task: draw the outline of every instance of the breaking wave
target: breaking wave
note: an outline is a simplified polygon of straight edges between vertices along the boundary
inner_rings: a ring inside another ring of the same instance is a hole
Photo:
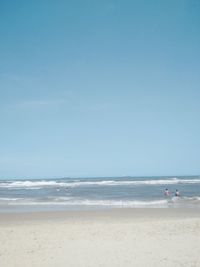
[[[72,187],[91,186],[123,186],[130,185],[134,186],[141,185],[167,185],[188,184],[200,184],[200,179],[185,179],[175,178],[172,178],[168,179],[160,179],[138,180],[116,180],[86,181],[73,181],[75,180],[67,181],[61,181],[57,180],[51,181],[46,180],[36,181],[29,181],[31,180],[23,181],[18,181],[0,182],[0,188],[24,189],[34,189],[51,188],[60,187],[60,188],[64,187],[68,188]]]
[[[33,206],[37,205],[42,206],[52,206],[56,205],[65,206],[100,206],[128,208],[135,207],[153,207],[157,208],[161,207],[180,206],[188,206],[192,205],[193,206],[200,207],[200,196],[195,196],[193,197],[173,197],[170,199],[163,199],[139,201],[137,200],[105,200],[82,199],[78,199],[71,197],[58,197],[36,198],[0,198],[0,205],[4,205]]]

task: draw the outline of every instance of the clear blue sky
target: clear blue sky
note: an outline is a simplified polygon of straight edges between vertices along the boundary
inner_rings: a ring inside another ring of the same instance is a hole
[[[200,1],[196,0],[139,1],[129,0],[103,0],[99,1],[85,0],[57,0],[11,1],[1,0],[0,5],[0,178],[88,176],[155,175],[200,174]]]

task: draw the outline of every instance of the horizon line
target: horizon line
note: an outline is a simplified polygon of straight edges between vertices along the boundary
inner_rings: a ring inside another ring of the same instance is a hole
[[[115,178],[147,178],[156,177],[154,178],[163,177],[170,177],[168,178],[177,177],[187,177],[191,176],[193,177],[200,176],[200,174],[188,174],[186,175],[140,175],[136,176],[131,175],[113,176],[72,176],[54,177],[31,177],[26,177],[16,178],[18,177],[10,178],[1,178],[0,176],[0,180],[24,180],[26,179],[35,180],[33,179],[37,180],[58,179],[92,179]]]

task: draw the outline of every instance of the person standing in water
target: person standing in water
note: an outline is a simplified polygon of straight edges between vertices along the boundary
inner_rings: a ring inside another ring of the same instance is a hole
[[[176,197],[180,197],[180,194],[178,190],[176,188],[175,195]]]
[[[166,196],[170,196],[170,191],[166,188],[164,192],[165,197]]]

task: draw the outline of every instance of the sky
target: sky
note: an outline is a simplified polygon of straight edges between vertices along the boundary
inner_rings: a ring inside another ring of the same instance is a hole
[[[154,0],[103,0],[99,1],[87,0],[40,0],[28,1],[0,0],[0,179],[25,178],[124,176],[194,175],[200,173],[200,17],[200,0],[170,0],[166,1]]]

